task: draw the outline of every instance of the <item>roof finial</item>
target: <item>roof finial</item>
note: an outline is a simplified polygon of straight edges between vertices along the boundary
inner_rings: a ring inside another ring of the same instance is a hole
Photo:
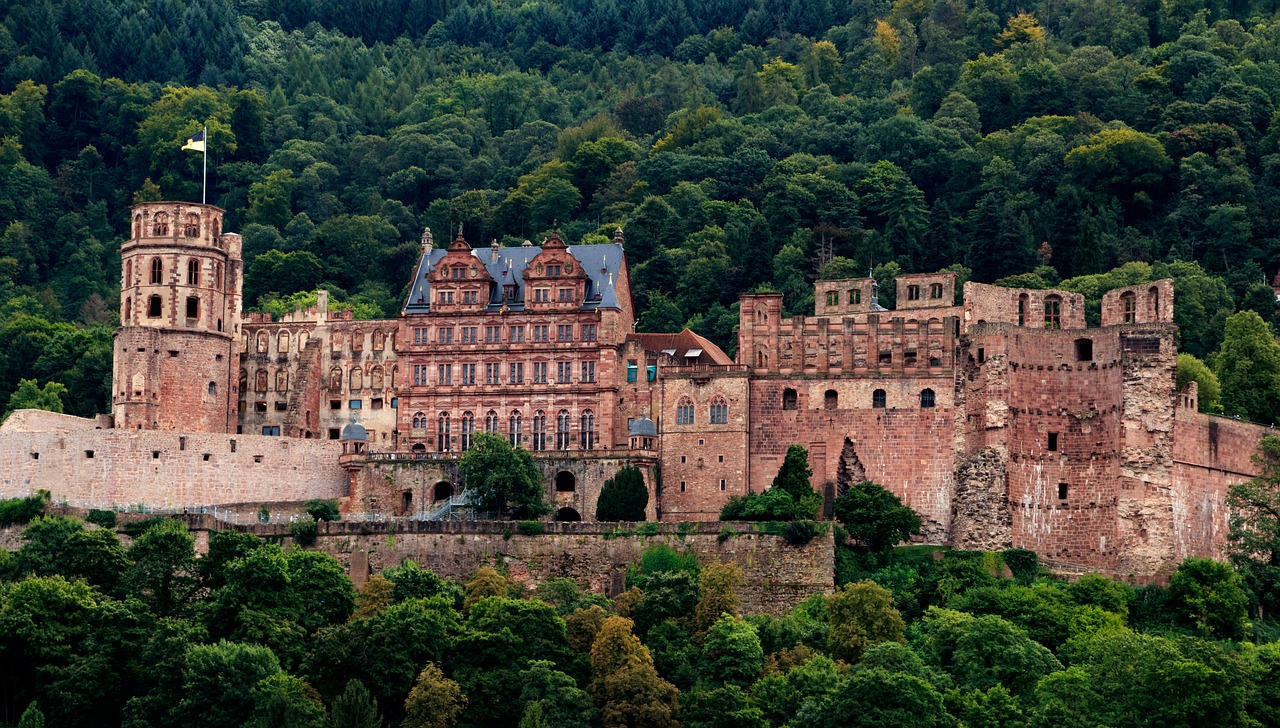
[[[421,238],[421,245],[424,253],[430,253],[433,247],[433,236],[429,227],[424,227],[424,228]]]

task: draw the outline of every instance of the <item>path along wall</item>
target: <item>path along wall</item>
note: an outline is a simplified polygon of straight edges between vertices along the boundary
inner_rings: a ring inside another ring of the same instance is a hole
[[[480,565],[503,563],[513,579],[533,587],[551,578],[569,577],[593,591],[613,596],[623,591],[626,566],[637,561],[648,546],[660,543],[698,556],[700,563],[733,562],[742,566],[746,584],[740,591],[745,613],[784,614],[814,593],[832,593],[834,586],[834,542],[830,531],[801,546],[790,546],[781,536],[756,532],[750,524],[697,523],[647,525],[656,535],[642,536],[634,534],[636,524],[544,523],[547,533],[529,537],[514,532],[517,523],[408,521],[391,523],[330,522],[320,524],[315,548],[331,554],[345,565],[353,581],[360,585],[369,575],[411,559],[443,576],[465,582]],[[276,525],[252,525],[243,529],[263,536],[288,537],[288,528]],[[213,519],[189,519],[196,530],[214,525]],[[738,534],[721,539],[722,528],[730,527]]]
[[[336,442],[246,435],[180,434],[145,430],[77,429],[34,431],[0,427],[0,497],[14,497],[44,489],[50,491],[53,501],[98,508],[141,503],[159,507],[183,508],[233,503],[299,501],[315,498],[337,499],[347,494],[347,475],[337,464],[341,446]]]

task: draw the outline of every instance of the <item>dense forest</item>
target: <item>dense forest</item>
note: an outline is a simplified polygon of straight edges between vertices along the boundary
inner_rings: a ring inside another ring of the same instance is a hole
[[[1234,509],[1267,528],[1232,530],[1232,564],[1193,558],[1181,563],[1167,585],[1135,588],[1096,574],[1065,581],[1047,574],[1032,551],[964,552],[925,546],[891,547],[920,520],[878,485],[863,483],[837,501],[837,522],[784,530],[783,550],[834,535],[836,550],[835,593],[812,595],[781,616],[747,613],[742,604],[743,572],[735,563],[699,563],[698,558],[655,537],[657,524],[618,524],[611,537],[646,541],[643,556],[626,570],[625,590],[610,599],[564,577],[531,588],[510,578],[500,555],[463,584],[441,578],[410,560],[373,575],[356,591],[335,557],[299,545],[316,543],[315,522],[295,521],[291,537],[262,538],[235,530],[208,533],[207,552],[199,556],[183,521],[159,517],[118,523],[115,511],[45,516],[45,495],[0,503],[0,524],[25,523],[18,551],[0,550],[0,723],[97,728],[380,728],[491,728],[1043,728],[1119,726],[1166,728],[1280,726],[1280,625],[1268,619],[1280,607],[1275,510],[1280,475],[1280,438],[1265,439],[1265,476],[1233,489]],[[542,523],[525,520],[507,538],[541,538]],[[337,517],[333,501],[307,504],[321,518]],[[725,522],[719,542],[745,537]]]
[[[1174,276],[1184,350],[1224,376],[1215,361],[1229,314],[1249,308],[1271,325],[1277,311],[1268,279],[1280,268],[1280,128],[1272,125],[1280,93],[1280,24],[1274,3],[1257,0],[895,0],[546,0],[362,0],[350,3],[266,0],[2,0],[0,15],[0,402],[57,402],[78,415],[107,408],[109,328],[116,319],[119,242],[127,232],[125,207],[137,199],[200,199],[200,155],[180,149],[185,138],[209,125],[210,200],[228,210],[227,227],[244,232],[248,306],[278,312],[320,285],[364,316],[395,316],[424,224],[445,240],[460,228],[472,242],[537,240],[554,228],[573,243],[603,242],[623,226],[643,331],[693,328],[733,351],[737,295],[759,287],[781,290],[790,312],[812,311],[811,281],[820,274],[875,274],[891,301],[893,273],[953,269],[965,280],[1075,289],[1095,301],[1110,286]],[[1272,422],[1280,408],[1243,410],[1223,401],[1227,413]],[[1261,387],[1275,389],[1273,361]]]

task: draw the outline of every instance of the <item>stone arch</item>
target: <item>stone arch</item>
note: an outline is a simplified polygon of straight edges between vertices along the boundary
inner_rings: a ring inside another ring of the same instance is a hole
[[[165,236],[169,235],[169,215],[164,212],[156,212],[153,218],[153,236]]]
[[[554,485],[556,493],[569,492],[576,492],[576,478],[572,472],[564,470],[557,472],[554,481]]]
[[[432,503],[446,501],[452,497],[454,489],[453,484],[447,481],[439,481],[432,487]]]
[[[579,522],[583,519],[581,515],[576,509],[569,507],[562,507],[556,513],[555,520],[562,522]]]
[[[837,391],[833,389],[828,389],[824,394],[824,409],[829,410],[834,410],[838,408],[839,396]]]
[[[299,333],[298,338],[298,347],[300,353],[309,341],[310,335],[308,331],[304,330]]]
[[[269,336],[268,332],[264,330],[260,330],[257,334],[256,339],[256,343],[257,353],[264,354],[268,352],[269,346]]]
[[[198,213],[187,213],[184,224],[184,236],[190,238],[200,237],[200,217]]]

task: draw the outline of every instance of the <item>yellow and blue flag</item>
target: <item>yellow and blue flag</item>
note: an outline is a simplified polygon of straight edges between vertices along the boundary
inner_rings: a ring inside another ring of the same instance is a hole
[[[206,150],[205,132],[202,130],[186,140],[186,144],[181,148],[184,150],[191,150],[205,152]]]

